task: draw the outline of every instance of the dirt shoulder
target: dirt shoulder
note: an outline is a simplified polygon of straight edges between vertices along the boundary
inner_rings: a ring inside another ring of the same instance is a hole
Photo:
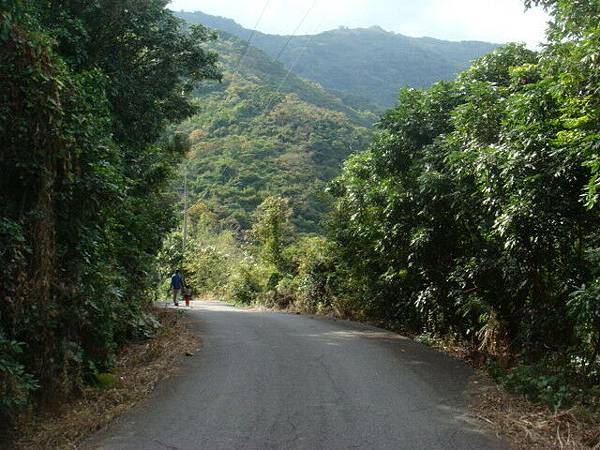
[[[525,450],[549,450],[554,449],[577,450],[600,450],[600,410],[579,405],[554,411],[544,405],[532,402],[523,396],[511,393],[502,385],[493,380],[484,368],[485,356],[475,348],[470,348],[455,342],[434,341],[430,345],[434,348],[463,360],[470,364],[477,371],[469,383],[470,410],[473,417],[479,420],[484,426],[509,442],[513,448]]]
[[[600,413],[578,406],[553,412],[548,408],[507,392],[503,387],[497,384],[486,374],[482,370],[478,370],[477,374],[470,382],[471,409],[474,416],[482,421],[486,427],[505,439],[516,449],[531,450],[541,450],[558,449],[579,450],[600,449]]]
[[[74,449],[81,440],[107,425],[117,416],[121,414],[146,397],[154,388],[158,382],[175,372],[182,357],[193,355],[201,344],[200,339],[189,330],[187,314],[171,309],[156,309],[155,313],[163,325],[156,337],[145,342],[126,345],[119,354],[116,365],[112,372],[118,381],[115,387],[104,389],[89,387],[84,388],[79,397],[56,407],[51,411],[25,419],[19,426],[19,430],[25,430],[14,446],[15,450],[56,449]]]

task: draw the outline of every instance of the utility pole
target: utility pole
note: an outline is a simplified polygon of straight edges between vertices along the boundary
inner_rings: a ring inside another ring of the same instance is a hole
[[[186,245],[187,237],[187,227],[188,205],[188,191],[187,184],[188,170],[188,166],[186,162],[185,166],[184,177],[184,200],[183,223],[183,253],[182,253],[185,258]]]

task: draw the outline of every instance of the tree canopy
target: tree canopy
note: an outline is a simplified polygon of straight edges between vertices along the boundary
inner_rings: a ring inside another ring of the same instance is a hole
[[[185,30],[166,8],[166,0],[126,0],[25,2],[18,0],[3,0],[0,15],[0,193],[3,208],[0,217],[0,299],[0,410],[3,415],[27,401],[28,393],[41,386],[40,395],[67,393],[92,374],[110,367],[117,345],[127,339],[151,333],[157,322],[143,310],[145,293],[152,284],[153,261],[165,233],[176,224],[172,203],[163,191],[187,145],[177,137],[161,139],[166,124],[185,118],[195,110],[187,95],[199,80],[220,79],[216,54],[204,46],[213,35],[201,25]]]

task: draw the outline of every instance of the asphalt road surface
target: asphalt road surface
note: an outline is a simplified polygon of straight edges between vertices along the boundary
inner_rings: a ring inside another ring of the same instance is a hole
[[[193,316],[195,329],[201,336],[205,345],[191,358],[187,358],[178,373],[162,383],[150,398],[116,420],[113,424],[84,443],[81,448],[153,450],[176,449],[430,449],[508,449],[507,445],[494,436],[482,431],[477,423],[467,418],[465,392],[472,370],[465,364],[400,336],[366,325],[302,315],[241,310],[221,303],[196,302],[196,307],[187,313]]]

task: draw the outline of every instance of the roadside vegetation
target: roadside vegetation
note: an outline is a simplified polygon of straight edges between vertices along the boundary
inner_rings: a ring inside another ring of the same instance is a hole
[[[552,410],[555,417],[576,417],[583,447],[598,447],[600,415],[600,26],[598,1],[527,0],[547,7],[554,19],[539,53],[511,43],[477,60],[453,81],[439,82],[427,89],[401,89],[396,106],[383,114],[372,133],[368,128],[373,113],[355,109],[334,94],[294,76],[257,50],[247,52],[240,40],[225,38],[216,46],[229,70],[220,86],[222,66],[208,44],[216,35],[202,26],[184,27],[166,8],[167,0],[36,2],[0,0],[0,201],[0,445],[16,420],[34,409],[64,403],[103,385],[103,375],[116,367],[119,347],[162,334],[148,300],[167,294],[166,276],[180,266],[197,295],[219,296],[241,304],[294,309],[368,321],[408,334],[431,346],[451,342],[466,349],[507,390]],[[184,172],[190,177],[185,246],[178,215]],[[240,65],[246,52],[251,64]]]
[[[204,46],[214,35],[200,25],[182,32],[181,22],[166,9],[167,1],[34,2],[15,0],[2,0],[0,10],[0,199],[0,352],[0,441],[6,437],[14,419],[33,405],[48,406],[76,395],[114,365],[117,349],[126,342],[142,340],[155,334],[160,324],[148,308],[148,294],[155,284],[154,259],[164,236],[177,222],[171,199],[163,192],[186,148],[184,138],[161,139],[166,125],[186,119],[194,110],[187,95],[200,80],[218,80],[217,55]]]
[[[182,357],[192,357],[201,345],[199,338],[189,329],[188,320],[183,312],[170,309],[158,308],[150,310],[161,325],[152,339],[125,343],[116,352],[110,373],[97,373],[95,382],[82,386],[78,395],[56,404],[51,408],[29,411],[20,418],[19,428],[11,445],[7,447],[13,450],[77,449],[85,438],[109,425],[111,421],[134,405],[148,397],[160,381],[178,372]]]
[[[375,322],[389,328],[432,339],[451,339],[473,348],[492,376],[511,391],[556,410],[578,404],[597,412],[600,402],[600,120],[599,6],[597,2],[545,1],[553,17],[546,44],[539,53],[511,43],[477,60],[454,81],[440,82],[427,89],[402,89],[397,105],[382,116],[370,146],[348,158],[341,175],[328,185],[331,211],[320,232],[308,234],[294,227],[295,210],[285,195],[267,197],[256,210],[249,228],[233,231],[214,219],[214,213],[202,203],[194,204],[196,235],[182,262],[197,291],[223,296],[240,303],[299,308],[312,312],[326,312]]]

